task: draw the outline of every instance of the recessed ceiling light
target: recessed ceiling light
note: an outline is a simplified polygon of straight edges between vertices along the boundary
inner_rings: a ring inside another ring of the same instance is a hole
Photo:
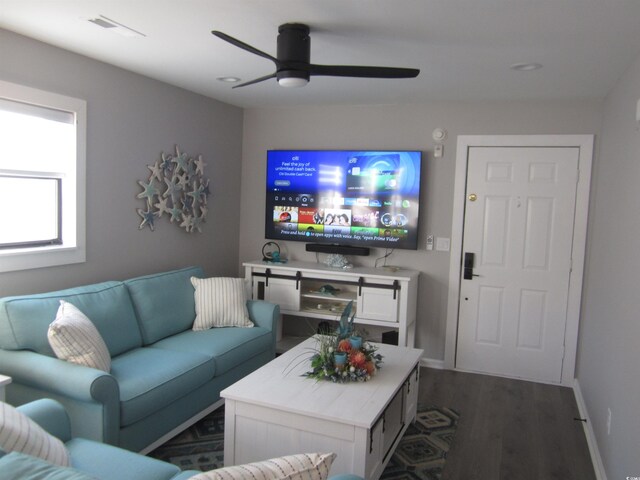
[[[223,76],[221,77],[217,77],[216,80],[227,83],[236,83],[240,81],[241,79],[237,77],[229,76]]]
[[[542,64],[538,63],[515,63],[511,65],[510,64],[510,69],[517,71],[531,71],[536,70],[542,68]]]
[[[106,29],[111,32],[127,37],[146,37],[146,35],[142,33],[113,20],[110,19],[100,14],[97,18],[92,18],[86,19],[90,22],[96,25]]]

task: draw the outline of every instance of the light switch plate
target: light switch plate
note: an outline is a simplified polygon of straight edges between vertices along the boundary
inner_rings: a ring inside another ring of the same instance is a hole
[[[439,251],[449,251],[450,249],[450,238],[441,237],[437,237],[436,240],[436,250]]]

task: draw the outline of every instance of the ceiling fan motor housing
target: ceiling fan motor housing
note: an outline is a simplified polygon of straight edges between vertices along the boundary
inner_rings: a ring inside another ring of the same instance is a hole
[[[278,30],[279,34],[277,38],[277,58],[284,68],[278,69],[276,76],[278,80],[286,78],[297,78],[309,80],[309,72],[307,68],[297,69],[293,66],[298,63],[308,66],[310,62],[310,45],[309,28],[306,24],[288,23],[280,26]]]

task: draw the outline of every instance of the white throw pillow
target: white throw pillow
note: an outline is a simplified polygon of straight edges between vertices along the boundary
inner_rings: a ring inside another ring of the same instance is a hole
[[[217,277],[202,279],[195,277],[191,277],[191,282],[195,289],[194,297],[196,317],[193,326],[193,330],[205,330],[215,327],[252,327],[255,325],[250,320],[246,304],[247,300],[245,290],[244,279],[238,278]]]
[[[48,331],[48,340],[54,352],[58,358],[77,364],[94,368],[109,372],[111,368],[111,358],[107,347],[96,327],[87,316],[71,303],[61,300],[56,318],[50,325]]]
[[[285,456],[248,464],[223,468],[200,473],[190,477],[190,480],[306,480],[326,480],[333,461],[336,457],[335,453],[320,454],[316,453]]]
[[[10,405],[0,401],[0,447],[7,452],[15,451],[34,456],[60,466],[66,467],[70,466],[69,455],[65,445],[62,441],[51,435],[31,419]]]

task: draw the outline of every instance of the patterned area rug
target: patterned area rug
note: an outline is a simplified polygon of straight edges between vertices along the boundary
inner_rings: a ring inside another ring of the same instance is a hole
[[[452,409],[420,406],[418,410],[416,422],[409,426],[381,477],[384,480],[407,480],[411,479],[428,480],[440,480],[448,451],[453,440],[459,415]],[[184,470],[190,469],[205,471],[222,467],[224,459],[224,407],[221,407],[160,447],[148,454],[150,456],[172,463]]]
[[[430,406],[428,407],[419,407],[416,421],[408,427],[381,477],[382,480],[418,479],[423,480],[440,480],[447,455],[454,438],[459,414],[451,409]]]

